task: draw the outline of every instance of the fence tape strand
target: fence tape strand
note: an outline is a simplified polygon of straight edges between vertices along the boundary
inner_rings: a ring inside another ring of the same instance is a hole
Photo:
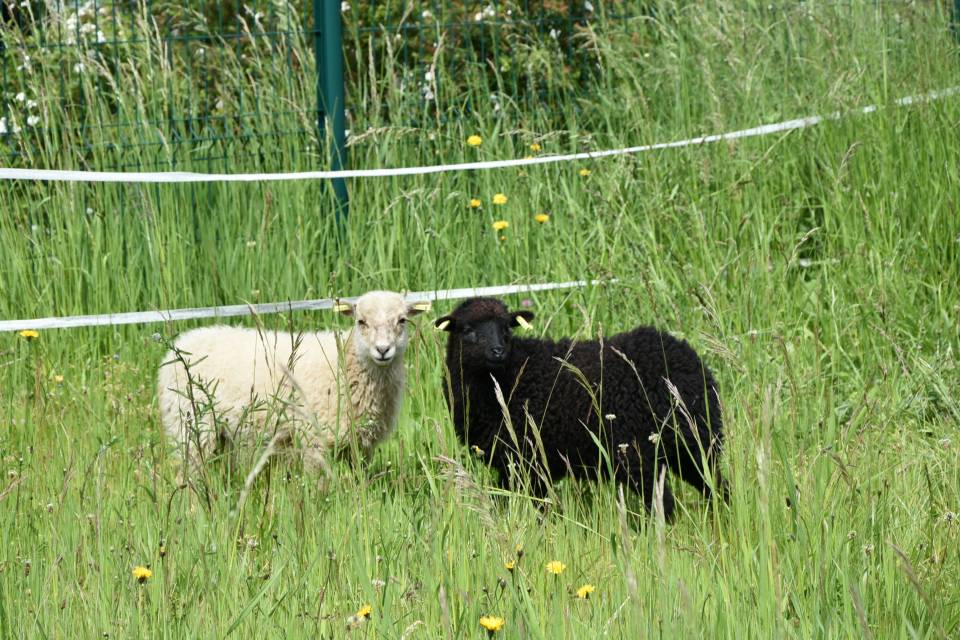
[[[333,307],[337,299],[333,298],[255,304],[249,304],[121,313],[116,314],[88,315],[0,321],[0,331],[42,330],[60,328],[71,328],[151,323],[204,318],[223,318],[256,314],[261,315],[298,311],[325,310]],[[410,302],[417,302],[461,299],[476,296],[488,296],[579,288],[608,283],[617,283],[616,279],[602,280],[585,280],[551,283],[503,285],[474,288],[462,288],[406,293],[405,298]],[[346,297],[339,300],[353,301],[356,297]]]
[[[530,158],[394,168],[272,173],[251,173],[229,174],[185,172],[117,172],[0,168],[0,179],[15,180],[102,183],[192,183],[286,181],[349,178],[364,178],[421,175],[468,170],[482,170],[539,165],[578,160],[589,160],[720,142],[767,135],[814,126],[829,120],[838,120],[849,115],[871,114],[880,110],[877,104],[871,104],[846,112],[836,111],[826,115],[815,115],[724,133],[707,135],[675,141],[613,149],[560,155],[547,155]],[[896,106],[909,106],[940,100],[960,93],[960,86],[904,97],[893,101]]]

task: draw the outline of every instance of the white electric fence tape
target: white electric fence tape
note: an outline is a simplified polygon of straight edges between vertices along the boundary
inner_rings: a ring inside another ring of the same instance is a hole
[[[0,321],[0,331],[37,330],[150,323],[203,318],[221,318],[254,314],[261,315],[295,311],[332,309],[337,300],[332,298],[272,303],[179,309],[111,314]],[[405,294],[406,301],[413,302],[462,299],[477,296],[489,296],[577,288],[604,283],[615,283],[616,279],[606,280],[583,280],[555,283],[509,285],[413,292]],[[356,298],[341,298],[340,300],[352,301]]]
[[[319,179],[406,176],[458,171],[492,169],[536,165],[578,160],[595,159],[754,137],[814,126],[828,120],[838,120],[848,115],[871,114],[880,108],[876,105],[869,105],[846,112],[837,111],[824,116],[816,115],[724,133],[709,135],[669,142],[590,152],[529,158],[388,169],[368,169],[277,173],[225,174],[182,172],[110,172],[0,168],[0,179],[73,182],[151,183],[245,182],[310,180]],[[897,106],[907,106],[935,101],[960,93],[960,86],[901,98],[893,102]]]
[[[848,115],[871,114],[880,108],[876,105],[869,105],[846,112],[837,111],[823,116],[817,115],[730,132],[668,142],[601,151],[520,159],[387,169],[377,169],[248,174],[210,174],[183,172],[99,172],[0,168],[0,179],[46,181],[84,182],[146,183],[245,182],[420,175],[454,171],[502,168],[601,158],[760,136],[818,125],[827,120],[838,120]],[[330,309],[336,303],[333,299],[312,300],[248,305],[239,305],[111,314],[0,321],[0,331],[14,331],[146,323],[203,318],[240,316],[255,313],[260,315],[290,311]],[[411,302],[575,288],[602,282],[581,280],[572,282],[525,285],[513,285],[417,292],[405,296]],[[908,106],[935,101],[960,93],[960,86],[904,97],[893,102],[897,106]]]

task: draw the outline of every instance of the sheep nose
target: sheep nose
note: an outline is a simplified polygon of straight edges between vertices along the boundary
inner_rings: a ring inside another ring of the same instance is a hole
[[[502,347],[492,347],[490,350],[491,357],[496,360],[500,360],[504,359],[506,354],[506,350]]]
[[[390,350],[390,346],[379,346],[379,345],[375,347],[377,351],[381,356],[385,356],[389,351]]]

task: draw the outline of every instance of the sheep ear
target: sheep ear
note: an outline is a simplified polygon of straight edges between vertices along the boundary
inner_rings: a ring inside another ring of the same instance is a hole
[[[534,317],[533,313],[529,311],[512,312],[512,319],[511,326],[519,326],[527,330],[532,329],[530,322]]]
[[[456,324],[452,316],[447,315],[440,318],[435,321],[435,329],[443,331],[455,331]]]
[[[352,316],[353,312],[353,306],[347,302],[343,302],[337,301],[333,308],[334,311],[348,316]]]
[[[417,314],[429,311],[431,308],[431,303],[428,301],[421,301],[408,305],[407,310],[408,315],[417,315]]]

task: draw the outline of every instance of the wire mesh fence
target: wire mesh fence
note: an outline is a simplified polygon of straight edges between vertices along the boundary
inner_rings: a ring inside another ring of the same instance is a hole
[[[326,168],[329,154],[320,147],[317,65],[314,49],[320,36],[316,11],[334,0],[249,0],[178,2],[171,0],[0,0],[0,157],[5,165],[61,168],[251,170],[282,167],[288,170]],[[347,127],[357,133],[388,124],[415,127],[440,125],[472,112],[496,114],[508,104],[516,111],[547,113],[559,129],[603,87],[604,30],[615,25],[620,37],[633,38],[638,57],[658,43],[658,29],[676,14],[698,10],[694,3],[641,0],[385,1],[337,2],[343,22]],[[849,7],[888,6],[905,13],[927,11],[921,4],[902,0],[823,2],[745,2],[741,8],[784,28],[784,48],[798,47],[793,27],[827,6],[838,16]],[[938,12],[947,13],[954,0],[940,0]],[[856,28],[856,20],[850,20],[836,28]]]
[[[181,3],[163,0],[2,0],[2,36],[0,40],[0,152],[9,166],[49,166],[109,169],[258,167],[282,160],[313,168],[324,161],[317,142],[317,83],[314,53],[318,2],[277,0]],[[640,2],[519,2],[515,3],[427,2],[341,2],[350,116],[371,124],[391,105],[370,98],[386,84],[394,85],[412,124],[438,112],[438,95],[463,94],[456,111],[498,106],[476,103],[478,95],[508,94],[532,104],[548,101],[552,93],[584,84],[590,73],[590,51],[577,42],[590,23],[639,13]],[[566,63],[559,69],[532,45],[536,39],[563,53]],[[463,92],[467,78],[478,81],[485,91]],[[507,82],[499,91],[488,90],[498,82]]]

